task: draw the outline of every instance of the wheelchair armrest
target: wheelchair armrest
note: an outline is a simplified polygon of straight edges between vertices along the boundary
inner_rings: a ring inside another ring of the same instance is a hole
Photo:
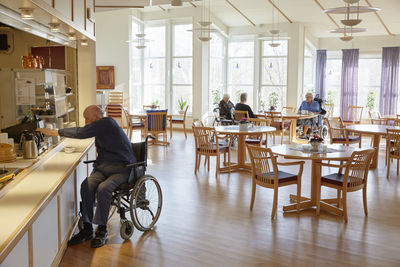
[[[130,163],[132,164],[127,164],[126,167],[136,167],[141,165],[145,165],[147,163],[144,161],[140,161],[142,162]]]
[[[88,161],[83,161],[84,165],[85,164],[95,163],[97,161],[95,160],[90,160]]]

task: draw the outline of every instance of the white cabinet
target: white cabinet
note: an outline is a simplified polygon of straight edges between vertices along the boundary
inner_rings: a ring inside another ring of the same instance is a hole
[[[36,220],[32,226],[32,234],[33,256],[33,266],[50,266],[59,250],[58,237],[57,201],[57,197],[54,197],[49,203]]]
[[[59,200],[59,207],[60,229],[60,240],[61,244],[64,241],[73,225],[75,218],[75,179],[75,173],[73,172],[68,179],[64,184],[59,192],[58,196]]]
[[[26,232],[19,242],[16,245],[10,253],[6,258],[0,265],[2,267],[29,267],[29,253],[28,232]]]
[[[86,160],[85,157],[84,158],[78,165],[75,172],[76,174],[76,183],[77,201],[77,211],[79,212],[80,210],[81,194],[80,195],[81,184],[83,181],[87,176],[87,165],[82,162],[85,160]]]

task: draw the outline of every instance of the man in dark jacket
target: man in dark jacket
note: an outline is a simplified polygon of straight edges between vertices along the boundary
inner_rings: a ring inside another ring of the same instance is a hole
[[[235,107],[235,110],[242,111],[248,111],[249,117],[252,118],[257,118],[257,117],[253,112],[250,106],[244,103],[248,102],[247,101],[247,93],[242,93],[240,96],[240,103],[237,103]]]
[[[108,236],[106,227],[112,198],[112,192],[120,185],[128,182],[130,172],[130,168],[125,167],[127,164],[137,162],[129,139],[114,119],[103,116],[101,109],[95,105],[91,105],[86,108],[83,114],[85,120],[86,126],[56,130],[38,129],[45,135],[63,136],[71,138],[83,139],[88,138],[95,137],[95,144],[97,151],[97,157],[93,172],[82,182],[81,187],[82,209],[81,211],[84,224],[84,228],[69,241],[69,245],[79,244],[91,239],[91,247],[101,247],[106,243]],[[93,239],[93,223],[98,225]],[[97,192],[97,202],[95,214],[93,209]]]
[[[220,113],[220,117],[222,117],[228,120],[231,120],[232,118],[231,111],[234,107],[234,104],[230,101],[230,97],[229,94],[224,94],[223,98],[220,102],[219,105]]]

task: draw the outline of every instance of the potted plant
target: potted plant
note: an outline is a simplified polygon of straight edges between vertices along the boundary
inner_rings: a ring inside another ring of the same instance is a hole
[[[279,99],[279,95],[275,92],[272,92],[269,96],[269,103],[270,109],[271,111],[275,110],[278,104]]]
[[[320,146],[322,146],[324,142],[324,139],[318,135],[316,134],[315,134],[309,139],[309,143],[310,143],[312,147],[312,151],[319,151]]]
[[[239,122],[239,130],[242,131],[246,131],[248,128],[248,119],[245,117],[243,117]]]
[[[157,100],[153,101],[151,104],[151,108],[153,109],[157,109],[158,104],[159,106],[159,101]]]
[[[182,96],[179,100],[178,98],[178,106],[179,108],[178,113],[180,114],[184,114],[185,110],[184,110],[187,104],[187,101],[185,100],[183,100]]]

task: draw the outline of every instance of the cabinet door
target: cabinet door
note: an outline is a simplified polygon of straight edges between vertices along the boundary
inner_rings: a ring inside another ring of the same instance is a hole
[[[61,189],[58,195],[60,203],[59,202],[60,225],[60,235],[61,239],[60,242],[62,243],[65,239],[71,228],[75,219],[75,173],[73,172],[68,179],[64,184]]]
[[[59,249],[58,238],[57,198],[58,197],[54,197],[49,203],[39,216],[32,226],[33,248],[33,266],[51,266],[52,263]]]
[[[27,231],[24,235],[5,259],[0,265],[2,267],[16,267],[14,266],[23,267],[29,267],[29,246],[28,239],[28,235]]]

